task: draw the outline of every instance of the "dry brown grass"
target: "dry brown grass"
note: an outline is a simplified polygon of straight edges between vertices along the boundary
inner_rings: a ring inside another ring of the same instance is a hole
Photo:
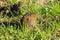
[[[0,0],[0,7],[8,5],[7,4],[7,2],[3,0]]]

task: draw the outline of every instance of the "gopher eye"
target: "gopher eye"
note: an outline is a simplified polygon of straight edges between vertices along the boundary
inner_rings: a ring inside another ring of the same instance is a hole
[[[29,20],[27,17],[27,22]]]

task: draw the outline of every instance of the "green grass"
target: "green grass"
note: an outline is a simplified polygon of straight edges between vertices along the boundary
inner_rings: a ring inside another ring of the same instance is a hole
[[[51,5],[43,6],[43,7],[35,3],[30,3],[29,5],[21,7],[20,10],[21,8],[21,13],[20,18],[24,16],[23,15],[27,12],[35,12],[37,16],[38,20],[36,21],[39,23],[36,23],[36,29],[35,27],[34,31],[29,30],[28,28],[24,28],[24,26],[21,26],[21,29],[19,25],[17,29],[16,27],[18,26],[12,26],[8,24],[6,28],[4,25],[0,25],[0,40],[60,40],[60,38],[58,37],[56,37],[56,32],[59,28],[60,30],[60,5],[58,3],[54,2],[52,2]],[[17,1],[15,0],[16,1],[10,0],[9,1],[10,3],[14,3],[18,1],[18,0]]]

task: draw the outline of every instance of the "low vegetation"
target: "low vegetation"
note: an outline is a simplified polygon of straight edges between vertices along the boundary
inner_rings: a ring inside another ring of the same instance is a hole
[[[60,40],[60,3],[59,3],[60,1],[53,0],[53,1],[48,2],[50,3],[44,4],[44,5],[41,5],[35,2],[35,1],[30,0],[31,1],[25,4],[23,0],[20,0],[21,3],[20,6],[18,7],[18,9],[17,9],[18,11],[17,11],[14,9],[13,11],[11,11],[11,6],[12,6],[19,2],[19,0],[15,0],[14,2],[13,0],[7,0],[6,2],[8,3],[6,6],[2,6],[2,7],[6,7],[7,8],[7,5],[9,9],[8,10],[9,12],[8,13],[11,13],[11,17],[8,17],[7,13],[6,13],[7,11],[6,11],[4,9],[2,11],[0,10],[0,14],[3,14],[5,12],[4,16],[2,15],[0,16],[0,40]],[[29,26],[27,27],[21,24],[22,21],[19,20],[23,19],[23,16],[27,13],[28,15],[29,13],[35,13],[36,14],[36,18],[38,18],[36,19],[36,22],[34,27],[33,30],[31,30],[28,28]],[[16,11],[16,14],[13,13],[13,11],[15,12]],[[19,13],[17,16],[15,16],[18,13]],[[8,4],[10,4],[8,5]],[[12,7],[12,8],[14,8]],[[27,2],[27,1],[26,1]],[[1,8],[1,7],[0,7]],[[15,11],[14,11],[15,10]],[[11,12],[10,11],[11,11]],[[12,12],[12,13],[11,12]]]

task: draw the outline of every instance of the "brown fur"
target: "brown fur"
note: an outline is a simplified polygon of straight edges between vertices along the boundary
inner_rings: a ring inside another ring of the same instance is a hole
[[[23,20],[23,24],[29,28],[31,29],[35,26],[36,18],[36,14],[34,13],[28,13],[24,15]]]

